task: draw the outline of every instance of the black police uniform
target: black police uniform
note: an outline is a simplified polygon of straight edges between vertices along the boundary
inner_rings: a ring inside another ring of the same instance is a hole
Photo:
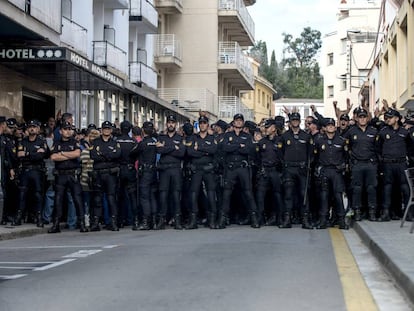
[[[252,179],[249,161],[249,156],[255,152],[251,135],[242,131],[238,135],[233,131],[225,134],[222,142],[223,150],[225,154],[224,181],[223,201],[220,208],[218,226],[220,228],[225,228],[230,205],[230,201],[234,186],[238,180],[239,181],[243,197],[249,210],[251,219],[251,226],[255,228],[259,228],[256,203],[253,196],[252,187]]]
[[[156,229],[164,229],[165,227],[166,216],[168,207],[168,194],[171,193],[172,197],[172,203],[174,208],[175,228],[178,229],[182,229],[181,222],[181,214],[180,197],[182,186],[182,159],[185,153],[185,147],[182,138],[177,132],[172,135],[166,134],[159,135],[158,141],[165,144],[163,147],[157,147],[157,151],[160,155],[160,159],[158,164],[159,176],[159,185],[160,207],[158,224],[157,224]]]
[[[25,155],[21,157],[18,157],[19,163],[19,191],[20,189],[19,198],[19,203],[14,225],[21,225],[22,216],[24,213],[26,206],[26,201],[29,189],[33,190],[33,194],[34,198],[33,207],[37,215],[37,226],[42,227],[43,225],[41,213],[43,202],[43,188],[45,176],[45,166],[44,159],[48,158],[50,152],[45,139],[38,135],[37,135],[34,140],[30,140],[29,137],[24,137],[17,147],[17,152],[23,151]],[[38,150],[44,150],[39,153]]]
[[[380,130],[378,135],[379,137],[378,141],[379,145],[380,155],[383,165],[383,179],[384,187],[383,192],[382,213],[381,220],[386,221],[390,221],[390,212],[393,217],[399,217],[400,215],[401,208],[392,204],[393,185],[399,185],[403,197],[402,199],[405,206],[407,206],[409,195],[409,188],[404,172],[407,168],[407,147],[409,136],[409,134],[407,130],[400,126],[395,131],[391,126],[386,126]]]
[[[90,152],[91,159],[94,160],[93,181],[94,190],[96,191],[96,196],[94,196],[94,217],[91,231],[100,231],[99,220],[102,214],[102,203],[103,195],[105,192],[111,216],[111,230],[115,231],[119,230],[117,226],[117,208],[116,195],[119,173],[119,161],[121,154],[120,145],[111,136],[106,142],[101,136],[93,140]],[[111,125],[109,125],[104,122],[102,127]]]
[[[119,159],[120,168],[119,181],[119,187],[120,193],[124,196],[121,196],[129,201],[130,208],[133,218],[132,230],[138,230],[139,224],[138,213],[137,190],[137,172],[135,166],[135,157],[131,156],[131,151],[135,146],[138,143],[126,133],[122,133],[122,135],[116,138],[116,142],[120,145],[121,151],[121,155]],[[118,215],[119,226],[123,228],[123,223],[126,217],[124,209],[120,207]],[[132,125],[121,122],[121,131],[127,130],[129,131]],[[127,203],[124,199],[124,206]]]
[[[138,159],[139,167],[138,165],[139,185],[139,202],[142,209],[143,216],[143,220],[139,229],[142,230],[148,230],[156,226],[156,219],[157,207],[153,189],[156,187],[156,161],[157,151],[156,146],[157,138],[150,136],[145,136],[134,148],[131,153],[138,155]],[[149,126],[153,129],[153,125]]]
[[[346,165],[347,149],[346,140],[336,133],[331,139],[325,134],[317,137],[315,141],[314,151],[316,164],[315,171],[316,175],[319,179],[320,193],[319,229],[325,229],[327,226],[327,219],[330,199],[330,193],[334,200],[336,212],[340,229],[346,229],[347,227],[345,223],[345,212],[343,200],[343,193],[345,190],[344,176],[343,175]]]
[[[55,161],[55,168],[54,173],[55,177],[54,184],[55,193],[54,204],[54,209],[53,226],[49,229],[48,233],[55,233],[60,232],[59,222],[62,216],[63,206],[67,191],[69,190],[73,199],[77,215],[78,221],[80,225],[80,232],[86,232],[88,231],[85,226],[85,214],[82,196],[82,188],[80,182],[80,162],[78,157],[73,159],[68,159],[64,161]],[[60,154],[64,155],[65,152],[70,152],[80,150],[80,144],[72,137],[66,140],[65,141],[62,136],[59,140],[54,142],[54,144],[51,149],[51,154]]]
[[[263,138],[258,142],[258,146],[260,157],[260,168],[258,172],[257,181],[256,199],[258,211],[259,219],[262,219],[264,210],[266,193],[271,189],[272,197],[271,218],[275,219],[268,224],[277,224],[280,218],[280,210],[282,206],[281,178],[282,164],[281,154],[279,145],[281,137],[275,135],[272,139],[268,136]],[[271,124],[267,126],[273,125]]]
[[[294,203],[294,193],[297,192],[298,202],[301,206],[302,220],[302,227],[308,229],[313,227],[309,223],[308,214],[309,210],[308,205],[308,200],[304,200],[306,194],[309,180],[309,171],[313,142],[310,135],[300,129],[298,133],[295,133],[290,129],[282,134],[280,145],[282,153],[283,163],[282,182],[284,190],[284,195],[285,211],[283,217],[283,222],[280,227],[283,228],[291,228],[291,223],[290,219]]]
[[[376,217],[377,197],[377,182],[378,160],[376,145],[376,143],[378,132],[376,128],[368,126],[363,130],[358,126],[353,126],[345,133],[344,137],[347,141],[350,152],[351,185],[352,191],[352,207],[354,211],[356,221],[362,220],[361,219],[362,197],[363,191],[366,191],[369,214],[369,220],[374,221]]]
[[[213,135],[207,135],[203,138],[200,134],[194,134],[186,139],[187,150],[191,163],[191,186],[190,184],[191,211],[190,220],[187,229],[193,229],[197,228],[198,198],[202,182],[204,182],[207,193],[207,197],[209,203],[208,220],[210,228],[215,228],[215,222],[217,215],[215,191],[216,183],[214,173],[215,168],[214,157],[217,150],[217,143]]]

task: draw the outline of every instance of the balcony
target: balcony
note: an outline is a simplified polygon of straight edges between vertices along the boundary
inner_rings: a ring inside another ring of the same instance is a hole
[[[157,33],[158,23],[158,15],[157,11],[153,5],[147,0],[129,0],[130,4],[129,11],[129,20],[132,25],[136,25],[139,33],[152,34]]]
[[[239,90],[254,90],[254,75],[251,63],[246,55],[244,55],[238,43],[234,42],[219,42],[218,60],[218,64],[219,74],[221,74],[223,78],[227,80],[231,83],[233,87]]]
[[[78,24],[71,20],[65,17],[62,17],[62,27],[61,42],[67,45],[72,49],[82,54],[87,55],[87,29]]]
[[[130,62],[129,65],[129,74],[130,82],[136,84],[141,88],[144,84],[145,85],[150,88],[156,90],[157,88],[157,73],[154,69],[147,65],[141,62]]]
[[[160,35],[154,35],[154,61],[157,66],[161,68],[173,67],[177,68],[181,68],[182,66],[181,49],[181,45],[179,40],[177,40],[175,34],[164,34]]]
[[[199,111],[205,111],[210,114],[210,118],[215,119],[218,113],[218,109],[216,101],[216,97],[210,90],[203,88],[166,88],[162,89],[158,89],[158,96],[168,102],[175,106],[191,113],[197,117]]]
[[[229,122],[233,120],[233,116],[237,113],[242,113],[245,120],[254,120],[254,111],[241,103],[240,99],[236,96],[219,96],[218,99],[219,105],[218,103],[219,109],[219,118],[225,121]]]
[[[126,74],[127,72],[127,56],[126,52],[120,49],[107,41],[93,41],[93,61],[97,64],[101,66],[111,67],[116,70],[120,71],[121,73]]]
[[[184,0],[155,0],[155,5],[158,11],[162,14],[181,14],[183,10],[183,6],[182,1]]]
[[[244,0],[245,7],[246,6],[250,6],[255,4],[256,2],[256,0]]]
[[[242,46],[253,46],[255,42],[254,36],[255,31],[255,27],[254,22],[242,0],[219,0],[218,15],[219,23],[222,25],[228,39],[228,41],[234,41],[238,42]]]
[[[128,9],[128,0],[103,0],[104,4],[106,9]]]

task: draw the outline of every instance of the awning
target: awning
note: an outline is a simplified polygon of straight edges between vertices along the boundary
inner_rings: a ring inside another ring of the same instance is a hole
[[[105,68],[94,63],[83,56],[67,48],[61,47],[0,47],[0,64],[34,79],[42,81],[55,86],[60,89],[71,90],[122,90],[124,87],[124,80],[120,77],[110,72]]]

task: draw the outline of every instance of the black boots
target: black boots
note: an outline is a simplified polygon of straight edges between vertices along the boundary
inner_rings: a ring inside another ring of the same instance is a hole
[[[112,216],[111,219],[110,230],[113,231],[119,231],[119,229],[117,225],[117,218],[116,216]]]
[[[256,212],[252,212],[251,215],[251,227],[254,228],[260,228],[260,226],[257,214]]]
[[[93,222],[91,227],[91,231],[100,231],[101,229],[99,223],[99,217],[95,216],[93,218]]]
[[[369,209],[369,213],[368,220],[371,221],[376,221],[376,208],[374,207],[370,207]]]
[[[85,217],[84,215],[79,217],[80,219],[79,228],[81,233],[87,232],[90,230],[86,227],[85,222]]]
[[[227,218],[225,214],[224,213],[220,213],[217,225],[216,227],[219,229],[223,229],[226,228],[227,220]]]
[[[384,209],[382,212],[382,214],[380,220],[380,221],[385,222],[391,221],[390,220],[389,210],[388,209]]]
[[[305,229],[313,229],[313,227],[309,220],[309,215],[306,213],[304,213],[302,220],[302,228]]]
[[[60,227],[60,222],[59,218],[55,218],[54,217],[52,226],[48,231],[48,233],[59,233],[61,232]]]
[[[176,214],[175,217],[174,221],[175,219],[174,229],[178,230],[182,230],[183,228],[182,224],[181,223],[181,216],[180,214]]]
[[[215,213],[212,212],[208,214],[208,224],[210,229],[216,229],[216,213]]]
[[[22,225],[22,212],[21,210],[17,210],[15,218],[12,224],[14,226],[18,226]]]
[[[149,222],[149,217],[146,217],[144,216],[143,220],[140,226],[139,225],[139,230],[150,230],[151,228]]]
[[[165,229],[165,224],[166,220],[164,216],[159,216],[158,223],[157,221],[155,225],[154,223],[154,230],[161,230]]]
[[[41,227],[43,228],[44,226],[42,217],[41,212],[37,212],[36,219],[36,223],[37,227]]]
[[[359,208],[355,208],[354,211],[354,220],[357,221],[361,221],[362,219],[361,210]]]
[[[338,223],[339,229],[348,230],[349,228],[350,227],[346,224],[345,217],[346,216],[340,216],[342,217],[338,217]]]
[[[320,229],[327,229],[327,227],[328,225],[326,216],[320,216],[319,223],[317,227],[315,228]]]
[[[135,216],[133,221],[132,230],[135,231],[141,228],[139,226],[139,221],[137,216]]]
[[[291,220],[290,218],[290,214],[289,212],[285,212],[283,215],[282,219],[282,223],[280,224],[279,228],[292,228]]]
[[[186,227],[186,229],[196,229],[198,228],[197,221],[197,214],[195,213],[191,213],[190,217],[189,222]]]

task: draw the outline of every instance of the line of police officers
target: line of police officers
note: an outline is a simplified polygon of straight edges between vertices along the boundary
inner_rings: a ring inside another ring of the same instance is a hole
[[[377,187],[380,179],[383,191],[380,220],[387,221],[401,211],[393,203],[393,193],[402,193],[402,202],[407,206],[409,190],[404,171],[407,167],[407,157],[413,159],[414,126],[407,130],[401,125],[401,116],[394,108],[386,111],[383,123],[370,119],[366,109],[358,108],[354,111],[355,124],[338,129],[335,120],[318,115],[319,119],[311,118],[308,124],[318,126],[316,131],[300,129],[300,114],[296,112],[289,113],[289,129],[285,131],[285,119],[279,116],[266,120],[261,130],[251,121],[244,122],[243,114],[236,114],[230,126],[220,119],[215,125],[213,134],[207,116],[199,117],[199,133],[192,133],[193,126],[181,136],[177,131],[177,121],[174,115],[167,116],[166,132],[157,134],[152,122],[144,122],[142,129],[142,140],[138,142],[129,135],[132,125],[127,121],[120,123],[121,134],[114,138],[112,122],[102,122],[100,136],[87,145],[93,164],[93,170],[90,174],[92,217],[90,231],[100,231],[104,197],[110,213],[110,230],[119,231],[118,190],[125,190],[133,216],[132,230],[165,229],[168,211],[172,209],[175,229],[194,229],[198,228],[199,200],[201,192],[207,203],[207,223],[210,228],[224,228],[228,225],[232,202],[243,202],[235,207],[247,210],[250,227],[257,228],[264,224],[275,224],[282,228],[291,228],[293,215],[299,215],[303,229],[327,228],[333,218],[340,229],[347,229],[345,218],[344,193],[346,193],[357,221],[362,219],[364,205],[368,207],[368,220],[376,221],[379,209]],[[74,137],[72,122],[62,121],[58,136],[50,150],[40,132],[40,123],[32,119],[27,125],[27,136],[19,139],[4,134],[5,117],[0,117],[2,172],[11,172],[3,175],[3,179],[18,180],[19,198],[13,224],[20,225],[31,194],[31,204],[36,212],[37,226],[43,226],[41,215],[45,166],[43,160],[50,156],[55,165],[55,200],[52,225],[48,233],[59,233],[66,191],[71,193],[82,233],[87,231],[81,185],[79,180],[81,145]],[[188,223],[183,227],[182,201],[187,201]]]

